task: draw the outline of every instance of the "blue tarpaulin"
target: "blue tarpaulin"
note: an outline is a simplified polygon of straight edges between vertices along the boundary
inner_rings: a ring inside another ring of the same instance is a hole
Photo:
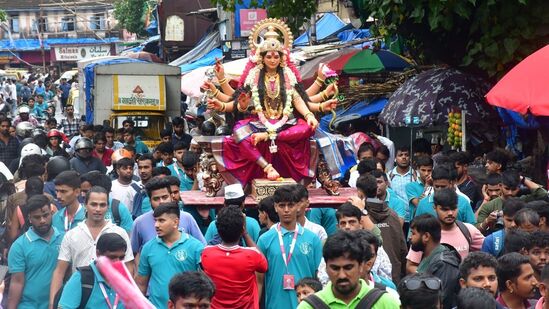
[[[180,65],[181,71],[182,73],[186,73],[195,69],[206,66],[210,66],[215,64],[215,59],[218,58],[220,59],[223,55],[222,50],[219,48],[215,48],[205,55],[199,59],[193,62]]]
[[[342,31],[352,26],[345,23],[336,15],[332,13],[326,13],[317,21],[316,26],[316,32],[318,41],[325,39]],[[294,46],[300,46],[309,45],[309,30],[294,40]]]
[[[85,101],[86,109],[86,124],[93,124],[94,118],[93,112],[94,108],[92,102],[92,89],[94,86],[94,79],[95,77],[94,72],[96,66],[101,66],[113,64],[132,63],[142,63],[147,61],[130,58],[121,58],[117,59],[111,59],[100,61],[94,62],[85,66],[84,71],[84,77],[86,81],[85,86],[86,103]]]
[[[380,99],[377,99],[368,103],[368,101],[361,101],[355,104],[347,109],[341,109],[336,111],[337,117],[335,123],[338,124],[363,118],[372,115],[380,113],[383,108],[384,108],[388,101],[385,97]],[[319,125],[321,129],[325,131],[329,131],[328,127],[332,117],[331,113],[321,118]]]
[[[89,38],[49,38],[47,39],[43,39],[44,49],[49,51],[50,45],[73,44],[107,44],[119,42],[121,40],[118,38],[107,38],[103,39]],[[12,40],[6,39],[2,39],[0,42],[0,50],[30,51],[36,50],[40,50],[40,40],[36,39],[16,39]]]
[[[370,31],[367,29],[351,29],[349,30],[345,30],[339,33],[337,36],[340,40],[340,41],[345,42],[362,39],[371,37]]]

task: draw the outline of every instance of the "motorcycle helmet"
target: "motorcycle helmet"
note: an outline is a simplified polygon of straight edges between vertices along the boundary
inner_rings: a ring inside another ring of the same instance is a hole
[[[20,114],[24,113],[29,114],[30,110],[30,108],[26,105],[21,105],[18,110],[19,115]]]
[[[49,181],[53,180],[56,176],[60,174],[61,172],[70,170],[70,164],[68,159],[62,156],[57,156],[50,158],[50,159],[47,163],[46,168],[48,177],[48,181]]]
[[[87,138],[84,137],[79,139],[78,140],[75,145],[75,151],[78,151],[82,149],[89,149],[89,150],[93,149],[93,144],[91,140]]]
[[[41,150],[39,146],[33,143],[29,143],[22,148],[21,153],[21,158],[23,158],[27,156],[27,155],[36,154],[42,154]]]
[[[26,121],[22,122],[20,122],[16,127],[16,135],[21,139],[27,138],[32,136],[32,134],[34,127],[30,122]]]
[[[51,129],[47,134],[48,139],[52,137],[58,137],[60,140],[62,137],[62,135],[60,131],[56,129]]]
[[[123,158],[132,158],[132,154],[131,152],[127,150],[122,148],[122,149],[115,150],[111,156],[111,159],[113,163],[118,161]]]
[[[231,133],[230,129],[227,125],[224,125],[220,126],[216,129],[215,134],[216,136],[220,136],[231,135]]]

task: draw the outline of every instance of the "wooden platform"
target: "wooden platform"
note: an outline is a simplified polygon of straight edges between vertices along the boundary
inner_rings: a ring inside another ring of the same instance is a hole
[[[321,207],[331,207],[336,208],[347,201],[349,197],[356,196],[356,188],[340,188],[340,196],[329,196],[323,189],[309,189],[309,195],[310,207],[320,208]],[[206,197],[204,192],[200,191],[184,191],[180,193],[184,205],[189,206],[199,206],[222,207],[224,200],[223,196],[213,197],[214,198]],[[254,198],[248,196],[245,201],[245,208],[256,208],[257,204]]]

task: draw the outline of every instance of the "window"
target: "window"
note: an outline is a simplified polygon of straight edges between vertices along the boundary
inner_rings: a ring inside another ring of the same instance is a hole
[[[103,30],[106,28],[105,25],[105,18],[104,14],[99,13],[97,14],[91,15],[89,19],[90,24],[89,28],[92,30]]]
[[[47,19],[46,17],[42,17],[37,19],[37,23],[38,31],[41,33],[48,32],[49,30]]]
[[[19,15],[12,15],[9,20],[10,24],[10,31],[13,33],[19,33]]]
[[[62,19],[61,26],[61,30],[64,32],[70,31],[74,31],[75,29],[74,17],[65,17],[63,18]]]

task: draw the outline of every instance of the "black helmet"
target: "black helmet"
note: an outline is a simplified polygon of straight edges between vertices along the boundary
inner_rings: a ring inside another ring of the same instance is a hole
[[[50,158],[50,159],[47,163],[46,168],[48,177],[48,181],[52,180],[58,175],[62,172],[65,171],[70,170],[70,164],[68,159],[62,156],[57,156]]]
[[[78,140],[75,145],[75,150],[77,151],[81,149],[93,149],[93,144],[91,140],[87,138],[84,137],[79,139]]]
[[[204,121],[201,127],[201,131],[204,136],[211,136],[215,135],[216,126],[215,125],[212,121]]]
[[[222,125],[217,128],[215,132],[215,135],[220,136],[231,135],[231,133],[230,128],[226,125]]]

